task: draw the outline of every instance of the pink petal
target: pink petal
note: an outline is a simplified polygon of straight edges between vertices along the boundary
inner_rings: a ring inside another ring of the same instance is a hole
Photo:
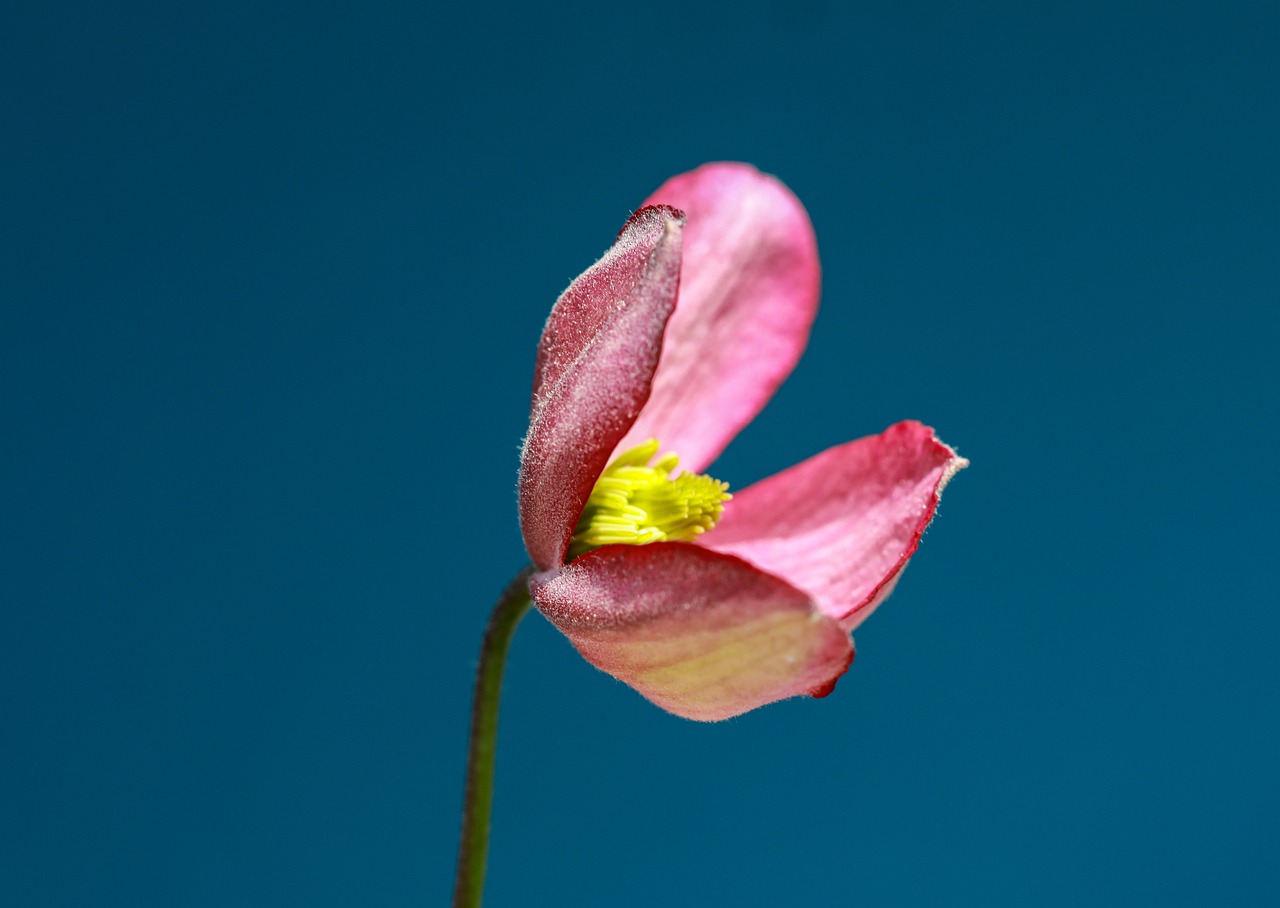
[[[917,422],[902,422],[877,435],[837,446],[734,494],[717,526],[698,540],[701,545],[737,556],[785,580],[812,597],[822,611],[851,631],[889,594],[935,512],[942,489],[954,474],[969,463],[935,437],[932,429]]]
[[[518,493],[521,527],[526,547],[535,565],[544,571],[561,563],[578,516],[617,442],[631,426],[648,397],[666,323],[674,307],[679,281],[682,240],[680,212],[665,207],[648,207],[633,214],[609,252],[566,290],[552,311],[539,346],[529,432],[522,451]]]
[[[678,453],[683,469],[700,473],[765,404],[794,367],[806,344],[819,297],[820,271],[814,232],[803,206],[783,183],[744,164],[718,162],[672,178],[651,196],[649,202],[674,205],[687,213],[680,297],[676,311],[668,324],[661,359],[648,405],[618,448],[623,451],[653,436],[661,441],[663,450]]]
[[[591,664],[628,684],[659,707],[686,718],[707,721],[725,719],[778,700],[807,693],[825,696],[853,659],[852,643],[836,622],[817,611],[808,596],[787,583],[734,558],[685,543],[660,543],[637,546],[610,546],[587,553],[558,572],[536,575],[530,583],[535,603]]]

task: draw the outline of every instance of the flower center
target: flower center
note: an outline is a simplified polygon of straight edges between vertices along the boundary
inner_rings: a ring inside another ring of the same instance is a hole
[[[733,497],[727,492],[728,484],[704,475],[683,473],[673,478],[669,475],[678,465],[678,456],[669,452],[650,465],[650,461],[659,450],[658,439],[650,439],[619,456],[606,468],[594,487],[575,528],[568,554],[570,560],[596,547],[611,544],[644,544],[661,541],[685,541],[693,539],[715,525],[723,511],[723,503]]]

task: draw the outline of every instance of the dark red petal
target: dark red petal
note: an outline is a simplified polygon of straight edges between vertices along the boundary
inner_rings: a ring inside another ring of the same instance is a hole
[[[529,431],[523,447],[518,487],[521,527],[527,549],[536,567],[545,570],[561,563],[578,516],[615,446],[634,422],[649,394],[662,343],[663,331],[675,305],[679,281],[682,241],[680,213],[668,207],[647,207],[637,212],[627,223],[609,253],[571,284],[553,309],[539,345]]]

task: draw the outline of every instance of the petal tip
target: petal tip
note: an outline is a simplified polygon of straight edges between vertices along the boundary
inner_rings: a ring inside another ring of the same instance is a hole
[[[642,234],[648,231],[662,231],[664,237],[669,237],[676,230],[682,229],[688,219],[685,212],[677,207],[666,204],[646,204],[632,213],[619,231],[615,243],[623,242],[630,233]]]
[[[833,693],[840,679],[847,673],[855,658],[855,651],[851,644],[845,664],[828,680],[816,686],[809,691],[809,696],[815,699],[823,699]]]
[[[934,498],[937,499],[955,475],[970,466],[970,460],[961,456],[950,446],[941,441],[935,433],[931,439],[935,445],[945,450],[949,456],[934,490]]]

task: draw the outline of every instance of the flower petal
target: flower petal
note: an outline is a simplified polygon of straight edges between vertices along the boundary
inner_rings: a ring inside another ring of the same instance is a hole
[[[935,512],[943,486],[968,463],[935,437],[932,429],[917,422],[902,422],[877,435],[837,446],[736,493],[718,525],[698,540],[700,545],[737,556],[785,580],[811,596],[822,611],[851,631],[889,594]]]
[[[680,296],[677,308],[668,325],[661,358],[649,402],[618,450],[626,450],[653,436],[660,439],[664,450],[679,454],[683,470],[700,473],[765,404],[794,367],[806,344],[820,293],[820,274],[815,235],[804,207],[784,184],[746,164],[717,162],[670,179],[647,202],[673,205],[687,213]]]
[[[847,669],[853,657],[852,643],[837,622],[820,613],[806,594],[738,559],[686,543],[659,543],[636,546],[609,546],[587,553],[558,572],[535,575],[530,585],[537,606],[591,664],[621,680],[663,709],[687,718],[708,721],[728,718],[777,700],[808,693],[823,697]]]
[[[536,567],[545,570],[562,563],[577,518],[617,442],[631,426],[648,397],[665,327],[673,309],[678,288],[682,241],[680,212],[664,207],[647,207],[633,214],[609,252],[566,290],[552,311],[539,346],[530,427],[523,446],[518,486],[521,527],[526,547]]]

